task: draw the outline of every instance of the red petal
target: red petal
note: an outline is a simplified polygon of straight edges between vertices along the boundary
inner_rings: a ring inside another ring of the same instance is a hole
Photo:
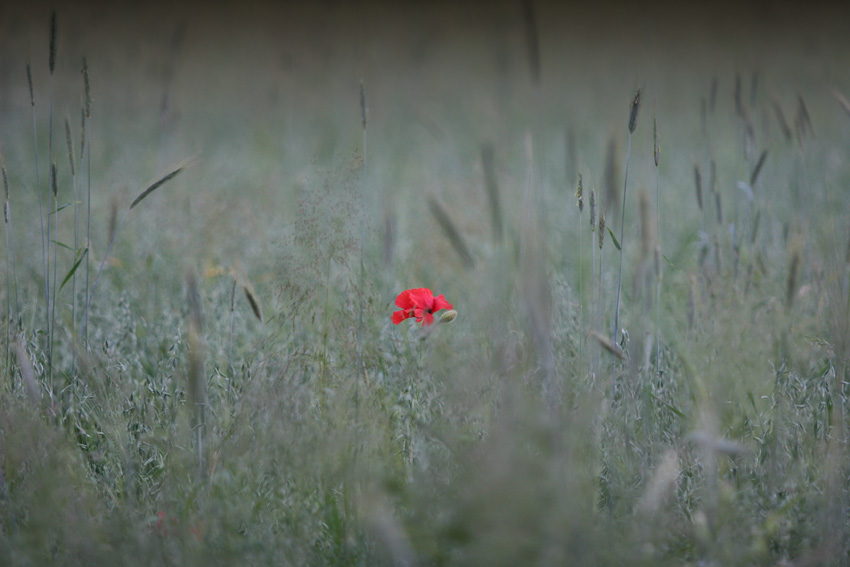
[[[392,316],[393,323],[397,325],[409,317],[410,317],[408,309],[401,311],[395,311]]]
[[[426,312],[424,314],[424,319],[423,326],[428,326],[433,324],[434,322],[434,318],[433,314]]]
[[[431,290],[427,288],[417,288],[409,290],[410,298],[416,308],[427,310],[432,307],[433,299],[433,294]]]
[[[434,298],[433,305],[433,311],[438,311],[442,309],[453,309],[453,305],[447,302],[442,294]]]
[[[394,303],[399,307],[403,309],[412,309],[414,306],[413,302],[410,296],[410,292],[414,290],[405,290],[398,295]]]

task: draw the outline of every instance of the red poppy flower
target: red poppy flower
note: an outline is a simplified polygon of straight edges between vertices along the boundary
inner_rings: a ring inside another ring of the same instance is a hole
[[[434,298],[432,291],[427,288],[417,288],[403,291],[396,297],[395,304],[403,310],[393,312],[392,320],[394,324],[398,324],[404,320],[411,317],[415,317],[417,322],[422,322],[424,326],[433,324],[434,320],[433,313],[442,309],[453,309],[452,305],[448,303],[442,294]]]

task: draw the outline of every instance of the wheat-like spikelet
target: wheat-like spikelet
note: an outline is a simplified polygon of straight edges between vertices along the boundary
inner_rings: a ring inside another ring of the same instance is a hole
[[[800,236],[795,236],[789,245],[789,264],[786,294],[786,308],[790,310],[793,305],[793,303],[797,288],[797,281],[802,249],[802,240]]]
[[[252,284],[248,280],[243,280],[242,284],[242,288],[256,318],[262,323],[264,320],[262,308]]]
[[[82,72],[84,83],[84,105],[86,118],[91,118],[91,112],[92,98],[90,84],[87,57],[84,56],[82,60]]]
[[[750,237],[750,243],[754,243],[756,239],[760,223],[761,211],[757,210],[756,212]]]
[[[2,171],[2,177],[4,193],[4,218],[5,224],[9,225],[10,219],[9,196],[8,178],[6,168],[3,163],[0,167],[0,171]]]
[[[754,188],[757,181],[760,173],[764,165],[766,158],[768,154],[768,150],[766,148],[761,154],[752,172],[750,179],[750,187]]]
[[[154,191],[183,171],[184,166],[179,166],[153,183],[143,191],[133,201],[129,207],[130,211]]]
[[[75,157],[73,145],[71,135],[71,130],[69,121],[67,117],[65,119],[65,127],[66,143],[71,173],[72,177],[76,175],[75,162]]]
[[[629,133],[634,133],[636,126],[636,122],[640,105],[641,93],[641,89],[642,88],[638,87],[635,94],[631,104],[628,125]]]
[[[433,216],[461,259],[465,267],[470,268],[474,266],[475,262],[463,238],[459,232],[443,207],[433,196],[428,196],[428,206]]]
[[[57,41],[57,14],[55,10],[52,10],[50,22],[49,41],[49,66],[50,74],[53,75],[55,68],[57,49],[56,43]]]
[[[701,212],[703,211],[703,191],[701,175],[698,164],[694,164],[694,175],[696,191],[696,195],[698,206]]]
[[[502,216],[500,202],[499,188],[496,177],[494,158],[494,150],[492,145],[487,144],[482,147],[481,154],[484,175],[486,192],[490,208],[492,225],[494,240],[501,243],[503,233]]]
[[[594,232],[596,229],[597,213],[597,202],[596,193],[595,189],[592,189],[590,195],[590,222],[591,232]]]
[[[607,213],[612,206],[616,209],[619,197],[619,189],[617,181],[618,176],[616,156],[617,148],[615,138],[611,137],[609,141],[607,148],[605,173],[604,177],[605,191],[605,198],[601,205],[601,210]]]
[[[598,244],[600,251],[603,247],[604,241],[605,226],[606,226],[605,216],[604,212],[600,214],[598,225]]]
[[[625,360],[626,358],[625,352],[614,342],[610,338],[595,330],[591,330],[588,334],[594,337],[604,349],[621,360]]]
[[[583,193],[582,176],[583,175],[579,174],[576,192],[576,198],[580,213],[583,212],[584,201],[583,200]]]
[[[361,79],[360,84],[360,99],[361,119],[362,127],[365,131],[367,127],[367,120],[368,114],[367,109],[365,89],[363,81]]]
[[[654,110],[653,123],[653,158],[656,169],[660,163],[660,146],[658,133],[657,128],[657,120]]]
[[[783,135],[787,141],[791,140],[793,135],[790,127],[784,113],[780,102],[777,96],[774,94],[771,98],[773,109],[778,123]]]
[[[715,199],[716,213],[716,217],[718,225],[722,225],[723,223],[722,207],[721,198],[721,194],[718,190],[714,192]]]

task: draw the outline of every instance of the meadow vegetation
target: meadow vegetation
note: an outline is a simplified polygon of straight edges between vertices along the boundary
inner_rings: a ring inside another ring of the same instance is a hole
[[[523,3],[418,7],[382,4],[270,7],[106,6],[0,7],[0,158],[3,164],[5,240],[2,256],[3,360],[0,384],[0,565],[846,565],[850,559],[846,385],[850,355],[850,58],[841,9],[799,17],[778,7],[766,14],[742,8],[730,22],[716,6],[700,18],[586,6],[577,15],[555,5]],[[426,326],[390,320],[400,291],[424,286],[444,295],[458,313],[453,321]]]

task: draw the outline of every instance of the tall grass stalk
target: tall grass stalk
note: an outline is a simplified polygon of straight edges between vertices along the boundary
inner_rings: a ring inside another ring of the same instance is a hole
[[[662,251],[659,228],[660,222],[660,204],[659,174],[658,169],[660,161],[660,148],[657,127],[657,119],[654,103],[653,124],[653,159],[655,167],[655,181],[656,205],[655,218],[655,252],[654,256],[656,288],[655,317],[656,370],[659,377],[661,373],[660,358],[660,315],[661,301],[662,279],[663,275],[662,268]]]
[[[54,228],[53,240],[53,265],[51,300],[48,304],[50,325],[49,326],[48,349],[48,376],[52,377],[53,348],[55,335],[55,319],[58,259],[58,246],[59,242],[58,223],[58,168],[56,163],[52,161],[50,177],[51,192],[53,203]],[[48,221],[48,237],[50,233],[50,225]]]
[[[593,237],[596,231],[597,213],[597,203],[596,190],[592,189],[590,193],[590,212],[589,210],[591,236],[590,243],[592,254],[591,287],[590,309],[591,327],[593,324],[594,309],[598,309],[597,305],[598,301],[595,284],[596,280],[596,245]],[[592,353],[591,354],[591,372],[594,373],[597,371]]]
[[[358,384],[361,377],[365,378],[365,370],[362,359],[363,325],[363,308],[365,293],[365,258],[366,206],[367,149],[367,110],[365,89],[362,79],[360,85],[360,102],[362,129],[362,148],[363,156],[361,176],[361,205],[360,258],[360,271],[359,288],[360,300],[358,304],[357,349],[357,364]],[[357,387],[356,403],[359,403],[359,387]]]
[[[66,143],[72,179],[72,196],[74,216],[73,241],[74,261],[80,258],[78,229],[79,217],[77,187],[77,180],[74,149],[71,137],[71,131],[69,119],[65,117],[65,125]],[[76,269],[72,267],[72,333],[74,333],[77,327],[77,300]],[[76,361],[76,348],[72,348],[72,368],[71,372],[73,376]]]
[[[603,254],[604,236],[606,225],[605,215],[603,211],[599,217],[597,235],[599,251],[599,268],[597,282],[598,289],[597,294],[597,316],[599,333],[604,333],[603,316],[603,303],[602,299],[603,283]],[[601,351],[597,350],[597,371],[601,371]]]
[[[189,323],[188,388],[192,411],[192,421],[191,425],[196,445],[198,464],[198,482],[204,482],[206,478],[205,469],[205,454],[204,450],[206,414],[206,380],[204,372],[203,335],[203,328],[199,292],[194,274],[190,272],[187,275],[187,296],[190,318]]]
[[[231,292],[230,307],[229,334],[228,357],[228,367],[229,369],[227,385],[227,394],[229,400],[232,392],[232,385],[233,377],[235,372],[233,362],[233,333],[235,309],[235,297],[237,284],[237,280],[234,273],[234,279]]]
[[[54,76],[57,48],[56,42],[57,36],[57,15],[55,9],[51,13],[49,40],[49,69],[50,73],[49,84],[49,118],[48,141],[48,158],[51,169],[51,179],[52,197],[54,201],[57,193],[56,178],[56,165],[54,161],[53,142],[53,104]],[[48,312],[47,343],[48,377],[52,381],[52,352],[54,332],[53,324],[55,320],[55,299],[52,292],[48,291],[47,308]],[[54,277],[53,290],[55,291],[56,256],[58,255],[58,235],[54,235]],[[47,268],[49,272],[50,256],[49,246],[51,242],[50,233],[50,224],[48,218],[47,229],[48,261]],[[48,210],[50,210],[51,192],[48,192]],[[58,212],[58,205],[54,205],[54,212]],[[55,218],[56,226],[58,232],[58,223]],[[49,280],[49,273],[46,278]]]
[[[11,328],[13,324],[13,313],[19,313],[17,275],[15,264],[15,253],[9,196],[8,178],[5,165],[1,165],[4,194],[4,218],[6,241],[6,290],[7,306],[6,329],[6,366],[11,377],[13,373],[13,368],[11,364]],[[12,289],[14,289],[15,300],[13,310],[12,303]]]
[[[582,222],[584,201],[583,200],[583,194],[582,177],[579,173],[576,192],[576,196],[579,213],[579,246],[578,250],[579,278],[579,319],[580,331],[578,339],[579,341],[579,367],[583,372],[583,346],[584,342],[583,315],[583,307],[584,303],[583,288],[582,257],[583,252],[582,237],[583,229]]]
[[[42,245],[42,254],[44,295],[46,304],[49,304],[50,293],[49,292],[47,240],[47,235],[44,218],[44,201],[40,181],[40,174],[38,140],[36,112],[31,67],[28,62],[26,67],[32,113],[33,135],[36,178],[36,189],[38,193],[39,201],[40,230]],[[49,311],[46,311],[46,331],[49,331]]]
[[[622,197],[622,206],[620,242],[620,258],[616,301],[614,317],[614,328],[612,336],[612,340],[616,345],[619,332],[619,310],[621,294],[623,252],[624,238],[625,213],[626,207],[627,186],[630,156],[631,137],[636,127],[637,116],[640,104],[641,88],[639,87],[636,92],[631,105],[630,114],[628,125],[629,132],[628,139],[627,154],[624,178],[624,189]]]
[[[83,316],[83,321],[87,321],[89,304],[88,300],[89,294],[89,283],[91,262],[90,257],[91,237],[91,149],[92,145],[91,132],[91,104],[92,100],[90,86],[90,80],[87,59],[84,55],[82,62],[82,72],[84,83],[84,127],[85,133],[82,141],[87,142],[88,150],[86,154],[86,249],[85,275],[85,304]],[[84,322],[82,334],[83,340],[86,350],[88,350],[88,325]]]

